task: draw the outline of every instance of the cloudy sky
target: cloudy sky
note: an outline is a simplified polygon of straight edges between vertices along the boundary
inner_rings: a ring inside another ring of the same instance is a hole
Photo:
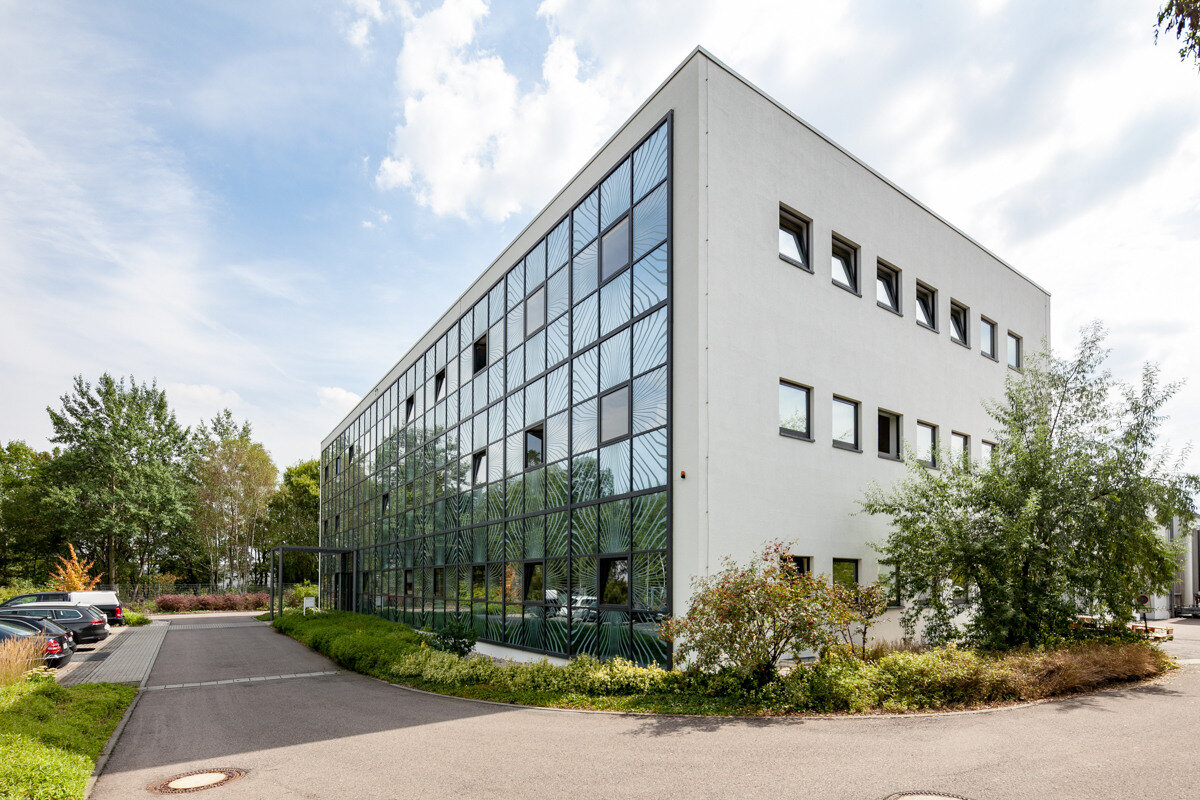
[[[934,0],[845,2],[670,0],[445,1],[227,2],[4,3],[0,15],[0,440],[22,438],[43,448],[50,433],[46,411],[78,373],[93,379],[104,371],[158,381],[188,425],[228,408],[249,421],[281,466],[317,454],[319,441],[697,43],[703,45],[774,97],[1051,291],[1056,345],[1070,345],[1080,325],[1099,317],[1110,327],[1114,371],[1133,378],[1142,360],[1158,361],[1168,379],[1191,379],[1171,407],[1170,440],[1178,448],[1200,434],[1200,164],[1200,73],[1178,60],[1174,40],[1153,44],[1157,0]]]

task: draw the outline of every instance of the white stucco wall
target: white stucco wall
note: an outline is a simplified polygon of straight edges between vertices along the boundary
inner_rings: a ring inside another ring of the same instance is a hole
[[[829,574],[834,557],[861,559],[860,580],[873,581],[877,568],[869,543],[885,537],[887,520],[855,514],[864,489],[872,480],[886,484],[904,475],[903,465],[877,457],[876,416],[880,407],[903,415],[903,438],[914,441],[918,419],[937,425],[943,445],[954,431],[969,434],[975,458],[993,426],[981,400],[1001,395],[1009,370],[1004,362],[1004,337],[1009,329],[1022,336],[1028,353],[1049,336],[1049,295],[705,55],[696,54],[697,70],[676,78],[699,80],[698,253],[694,264],[679,251],[675,260],[674,351],[674,521],[675,611],[685,608],[692,576],[718,568],[723,554],[743,561],[770,539],[796,540],[795,554],[812,556],[814,571]],[[778,384],[781,377],[813,387],[813,443],[778,435]],[[810,218],[813,275],[778,258],[777,236],[780,202]],[[831,401],[834,393],[861,402],[861,454],[832,447]],[[861,298],[833,285],[829,269],[832,233],[858,244]],[[902,317],[876,306],[875,261],[881,258],[902,271]],[[937,288],[938,333],[917,325],[914,310],[916,280]],[[970,349],[953,342],[948,332],[951,298],[970,307]],[[1000,363],[981,356],[977,339],[980,312],[997,323]],[[676,243],[684,244],[686,230],[677,214]],[[689,135],[684,125],[676,126],[677,143]],[[677,157],[676,176],[686,175],[686,163]]]

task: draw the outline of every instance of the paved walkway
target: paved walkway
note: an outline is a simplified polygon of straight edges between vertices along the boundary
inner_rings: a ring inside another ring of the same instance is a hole
[[[1200,761],[1200,666],[1188,665],[1159,682],[1128,689],[988,713],[881,718],[759,720],[632,716],[520,709],[415,693],[350,673],[267,627],[213,619],[214,627],[169,630],[147,683],[156,689],[144,693],[94,790],[95,800],[150,797],[144,787],[164,777],[201,768],[236,767],[248,770],[247,777],[210,792],[214,800],[245,798],[542,798],[553,796],[644,798],[856,798],[880,800],[895,792],[925,789],[980,800],[1044,798],[1138,798],[1142,800],[1200,798],[1200,780],[1188,765]],[[1200,624],[1177,623],[1174,649],[1185,657],[1200,649]]]

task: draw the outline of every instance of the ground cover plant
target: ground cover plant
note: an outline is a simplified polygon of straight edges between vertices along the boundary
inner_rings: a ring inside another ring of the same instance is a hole
[[[137,691],[134,687],[110,684],[87,684],[71,687],[61,687],[55,683],[53,673],[40,667],[30,670],[29,653],[8,651],[8,642],[0,644],[0,665],[15,665],[20,661],[19,669],[0,669],[0,800],[77,800],[82,797],[96,760]]]
[[[710,669],[664,670],[655,666],[643,667],[618,659],[603,663],[589,656],[578,657],[565,666],[540,663],[500,664],[479,655],[463,658],[431,646],[428,637],[407,626],[372,616],[339,611],[310,616],[286,614],[273,621],[275,628],[324,654],[346,668],[388,681],[452,695],[530,705],[669,713],[773,715],[777,714],[928,710],[1041,699],[1154,676],[1169,668],[1169,658],[1154,645],[1138,640],[1100,639],[1061,643],[1057,646],[993,654],[947,646],[915,652],[878,645],[869,649],[866,659],[844,642],[830,645],[816,664],[798,666],[765,682],[754,669],[727,666]]]

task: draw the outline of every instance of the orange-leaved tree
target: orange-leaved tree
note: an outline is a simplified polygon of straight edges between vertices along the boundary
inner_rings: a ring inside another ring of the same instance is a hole
[[[58,556],[60,563],[52,575],[52,587],[58,591],[85,591],[93,589],[100,583],[101,574],[91,578],[90,572],[94,564],[93,561],[81,560],[76,553],[72,544],[68,543],[70,559]]]

